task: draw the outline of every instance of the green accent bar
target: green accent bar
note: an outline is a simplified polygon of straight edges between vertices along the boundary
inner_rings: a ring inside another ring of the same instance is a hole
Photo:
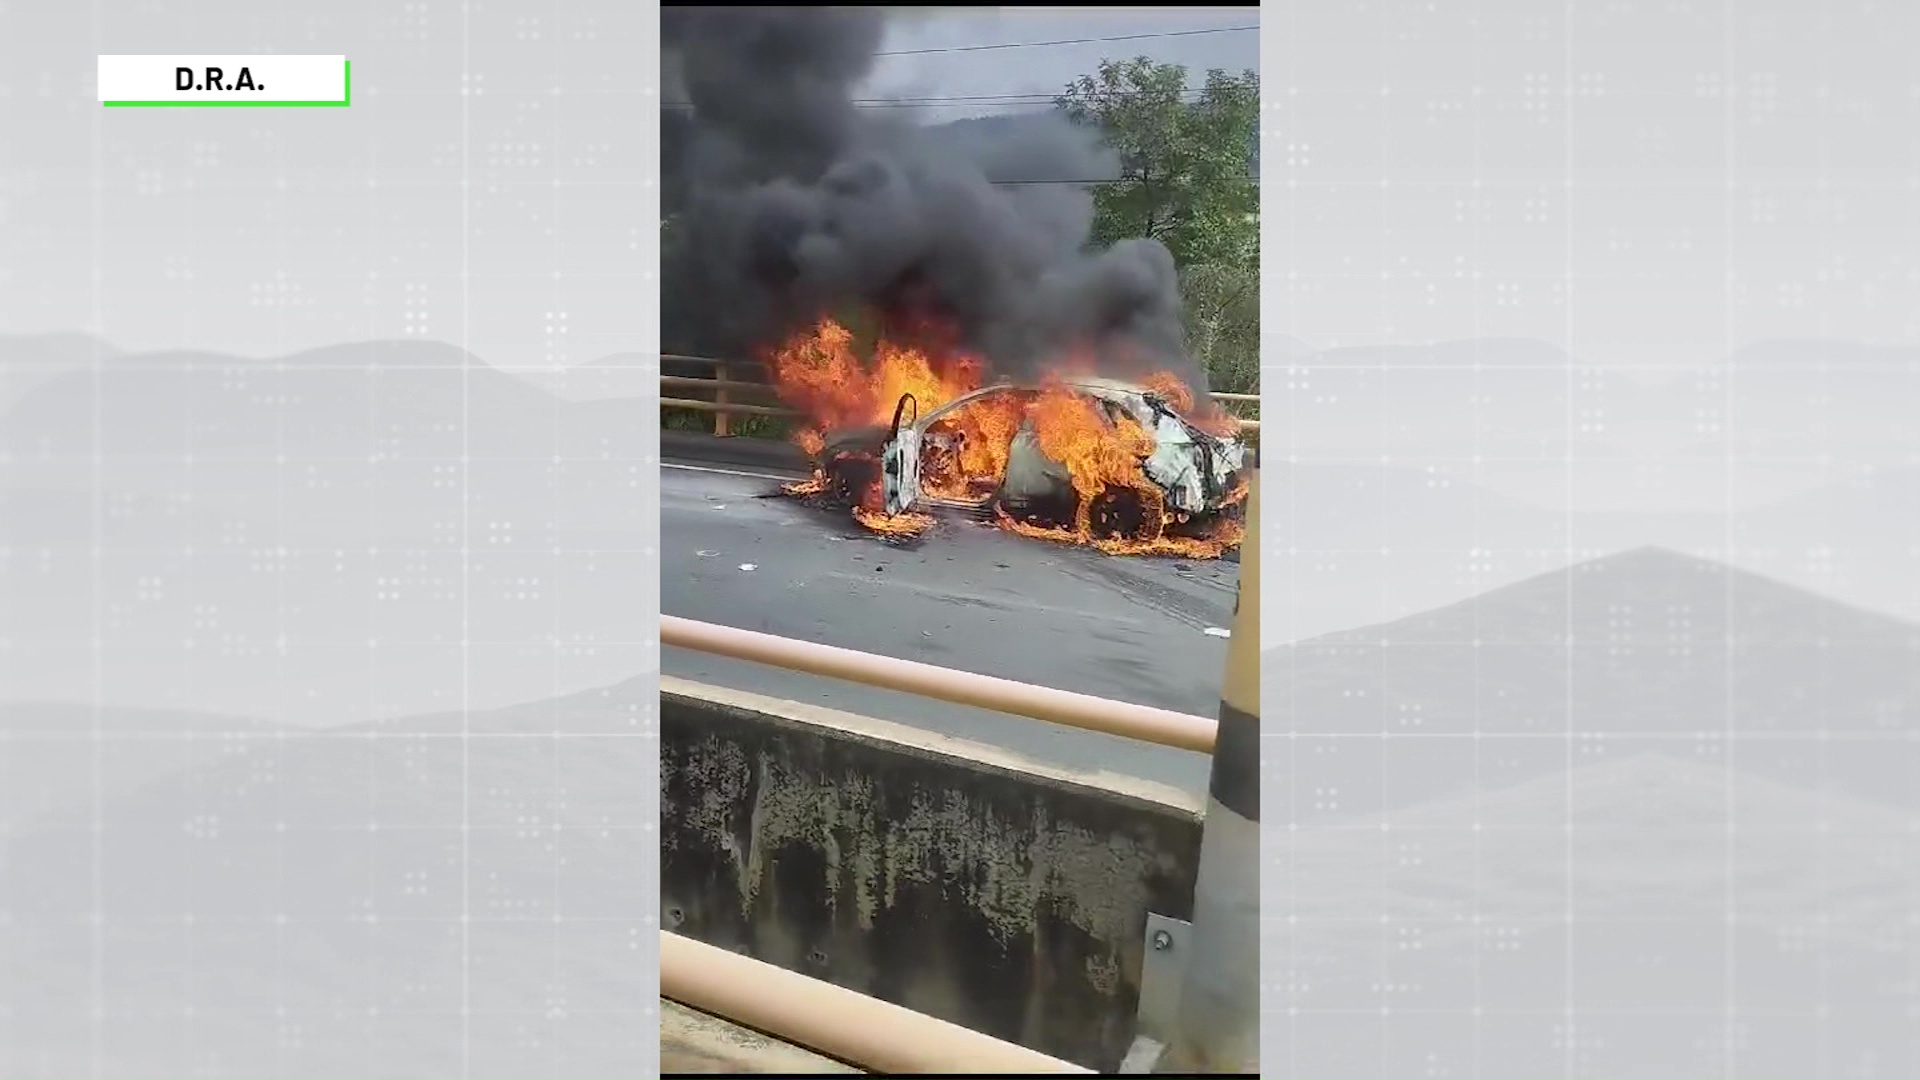
[[[111,100],[102,102],[103,107],[177,108],[345,108],[351,105],[351,61],[347,59],[344,63],[345,69],[344,97],[338,101],[268,101],[246,100],[178,100],[144,101]]]

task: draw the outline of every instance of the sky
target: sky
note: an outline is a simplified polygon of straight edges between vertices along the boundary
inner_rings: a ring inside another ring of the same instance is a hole
[[[1171,7],[1160,9],[972,9],[905,14],[892,24],[882,51],[898,55],[883,56],[864,93],[877,98],[962,97],[980,98],[1022,94],[1055,95],[1075,78],[1094,73],[1102,60],[1147,56],[1158,62],[1186,65],[1197,85],[1211,67],[1236,72],[1259,67],[1258,31],[1232,28],[1259,26],[1258,8]],[[949,102],[926,108],[927,119],[952,119],[1034,107],[986,102]],[[1028,43],[1167,34],[1182,36],[1139,37],[1134,40],[1038,45]],[[1010,48],[976,49],[981,45],[1022,45]]]

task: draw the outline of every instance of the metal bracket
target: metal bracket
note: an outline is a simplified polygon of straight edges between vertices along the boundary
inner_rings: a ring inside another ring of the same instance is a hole
[[[1136,1035],[1162,1043],[1170,1042],[1176,1021],[1191,939],[1191,923],[1149,912],[1146,923],[1144,951],[1137,1011]]]
[[[1150,1075],[1156,1072],[1165,1054],[1165,1047],[1160,1043],[1145,1036],[1136,1036],[1127,1053],[1116,1070],[1118,1075]]]

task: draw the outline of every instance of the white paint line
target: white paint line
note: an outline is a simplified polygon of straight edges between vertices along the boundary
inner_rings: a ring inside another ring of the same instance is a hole
[[[789,482],[804,478],[791,475],[780,475],[751,471],[684,464],[662,461],[659,466],[663,469],[676,469],[686,471]]]

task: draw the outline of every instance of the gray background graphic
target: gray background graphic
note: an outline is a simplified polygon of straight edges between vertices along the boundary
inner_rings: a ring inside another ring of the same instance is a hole
[[[657,208],[657,17],[645,6],[432,2],[350,7],[255,3],[15,5],[0,13],[0,1069],[11,1075],[646,1075],[656,1068],[656,470]],[[102,110],[94,98],[96,54],[345,53],[354,63],[354,104],[346,110]]]
[[[1270,1075],[1875,1076],[1920,1070],[1920,742],[1920,210],[1920,106],[1909,55],[1920,12],[1900,5],[1634,2],[1274,4],[1263,12],[1265,290],[1264,693],[1267,846],[1263,1071]]]

